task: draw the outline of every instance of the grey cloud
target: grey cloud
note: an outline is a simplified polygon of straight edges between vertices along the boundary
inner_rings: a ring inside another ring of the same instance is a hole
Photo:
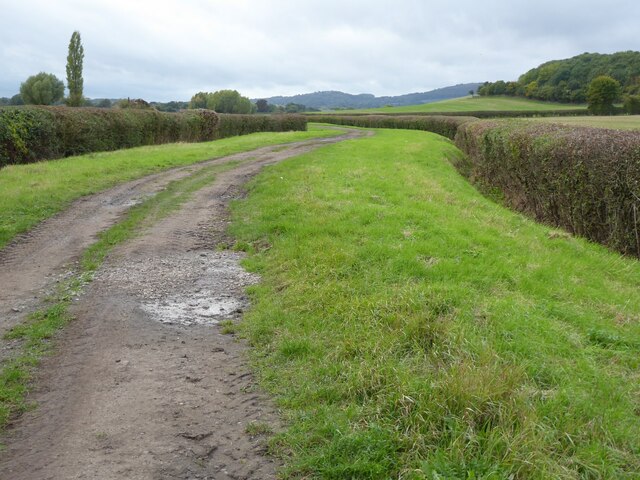
[[[27,76],[45,70],[64,78],[64,65],[68,40],[74,28],[81,31],[85,48],[85,94],[92,97],[140,97],[152,100],[188,99],[195,91],[234,88],[249,96],[289,94],[332,88],[353,93],[396,94],[427,90],[456,83],[516,78],[519,74],[547,60],[572,56],[587,51],[610,52],[637,48],[635,27],[640,7],[617,0],[605,4],[591,1],[530,1],[462,0],[455,2],[404,0],[395,1],[327,0],[320,2],[239,0],[231,2],[218,0],[158,1],[96,0],[88,3],[77,0],[24,0],[19,3],[0,0],[4,17],[9,19],[0,31],[0,96],[13,95]]]

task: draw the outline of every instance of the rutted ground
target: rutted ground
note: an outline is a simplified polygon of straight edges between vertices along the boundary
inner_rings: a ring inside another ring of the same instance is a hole
[[[256,392],[245,363],[242,344],[220,331],[219,320],[238,318],[246,304],[244,288],[257,279],[239,268],[240,254],[216,248],[225,241],[228,201],[241,195],[241,186],[264,166],[336,141],[359,136],[357,131],[344,136],[270,147],[214,161],[242,160],[240,166],[217,176],[215,183],[198,191],[187,203],[136,239],[117,248],[73,307],[74,321],[60,337],[56,355],[45,360],[31,398],[39,407],[19,418],[4,440],[7,446],[0,464],[1,478],[23,479],[126,478],[130,479],[199,478],[273,478],[275,465],[261,454],[260,440],[247,434],[247,425],[276,424],[275,412],[269,402]],[[0,252],[0,283],[10,286],[0,292],[2,309],[11,313],[0,327],[5,332],[33,307],[100,231],[116,221],[129,206],[179,177],[196,173],[202,164],[143,179],[80,201],[63,214],[43,223],[36,231]]]

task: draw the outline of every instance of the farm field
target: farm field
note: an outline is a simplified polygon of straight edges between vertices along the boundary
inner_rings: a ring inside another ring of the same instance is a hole
[[[184,166],[210,159],[267,146],[308,139],[335,136],[339,131],[312,126],[307,132],[262,133],[224,139],[211,142],[178,144],[142,147],[112,152],[96,153],[27,165],[8,166],[0,170],[0,191],[4,192],[0,198],[0,249],[19,233],[25,232],[44,219],[62,210],[77,198],[100,191],[122,182],[176,167]]]
[[[339,113],[406,113],[429,112],[462,112],[485,111],[525,111],[548,110],[575,109],[583,109],[586,105],[566,104],[547,102],[512,97],[492,96],[490,97],[466,97],[419,105],[396,107],[387,107],[371,109],[347,110],[340,110]]]
[[[640,467],[639,367],[640,333],[640,263],[510,212],[478,194],[446,160],[460,154],[446,139],[424,132],[379,130],[374,137],[347,142],[286,161],[267,170],[252,182],[248,199],[234,203],[232,232],[238,237],[236,248],[250,252],[246,267],[262,276],[262,282],[250,289],[253,305],[239,328],[253,347],[253,359],[263,385],[275,396],[289,427],[271,440],[271,450],[286,460],[283,478],[439,478],[526,479],[636,478]]]
[[[532,119],[527,119],[530,121],[550,123],[560,123],[570,125],[586,126],[626,130],[640,130],[640,115],[620,115],[616,116],[587,116],[565,117],[543,117]]]

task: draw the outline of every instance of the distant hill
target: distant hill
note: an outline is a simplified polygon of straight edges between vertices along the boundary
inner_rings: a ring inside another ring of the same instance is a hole
[[[276,96],[265,99],[271,104],[284,106],[290,103],[300,104],[309,107],[323,110],[336,109],[346,109],[375,108],[387,106],[403,106],[421,104],[462,97],[468,95],[470,90],[476,91],[482,83],[467,83],[441,88],[427,92],[413,93],[397,96],[387,96],[377,97],[371,94],[361,94],[355,95],[337,91],[326,91],[290,96]]]
[[[626,51],[612,54],[586,53],[567,59],[550,61],[530,70],[519,77],[518,81],[507,81],[487,82],[479,90],[480,95],[505,95],[522,96],[538,100],[564,102],[584,103],[586,99],[587,88],[592,79],[600,75],[608,75],[619,81],[625,93],[632,94],[640,94],[640,51]]]

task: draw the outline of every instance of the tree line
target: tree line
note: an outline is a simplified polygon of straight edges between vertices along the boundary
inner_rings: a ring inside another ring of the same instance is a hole
[[[53,74],[44,72],[31,76],[20,85],[20,93],[10,97],[0,97],[0,106],[19,105],[51,105],[64,103],[69,106],[77,107],[82,106],[92,106],[102,108],[110,108],[114,106],[122,108],[139,109],[154,109],[159,111],[174,112],[189,109],[207,109],[222,113],[248,114],[253,113],[297,113],[307,111],[307,106],[290,102],[287,106],[273,105],[262,99],[253,104],[249,98],[242,96],[237,90],[221,90],[213,92],[199,92],[194,95],[189,102],[172,101],[168,102],[148,102],[142,99],[123,99],[115,102],[109,99],[103,99],[91,100],[84,97],[83,92],[84,83],[83,70],[84,50],[81,39],[80,32],[74,31],[69,42],[66,69],[68,95],[65,99],[65,84]]]
[[[608,92],[605,97],[615,92],[616,96],[613,102],[624,101],[625,109],[630,113],[640,113],[637,109],[640,104],[640,52],[627,51],[609,54],[585,53],[568,59],[550,61],[530,70],[519,77],[517,81],[507,81],[485,82],[478,90],[478,94],[482,96],[499,95],[518,96],[532,99],[568,103],[583,103],[602,102],[603,88]],[[598,105],[594,110],[601,110]]]

